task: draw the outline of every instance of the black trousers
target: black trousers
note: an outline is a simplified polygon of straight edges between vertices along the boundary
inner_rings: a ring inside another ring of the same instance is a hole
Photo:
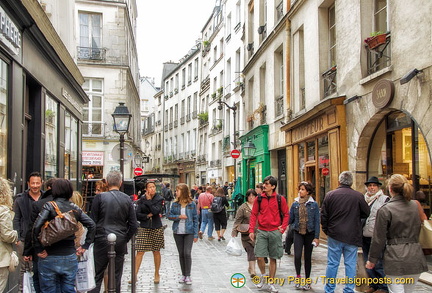
[[[216,232],[222,229],[226,229],[227,225],[227,217],[225,209],[218,213],[213,213],[213,218]]]
[[[179,254],[179,258],[182,274],[184,276],[191,276],[191,271],[192,259],[191,254],[194,236],[193,234],[174,234],[174,238],[177,248]]]
[[[308,232],[304,235],[299,234],[298,231],[294,231],[294,260],[296,272],[297,275],[300,275],[301,269],[301,260],[303,248],[304,248],[304,257],[305,275],[306,279],[310,277],[311,269],[311,258],[313,247],[312,242],[314,238],[314,232]]]
[[[109,259],[108,258],[109,244],[107,240],[102,238],[95,240],[94,245],[94,254],[95,274],[96,288],[88,292],[91,293],[100,293],[101,286],[106,268],[107,268]],[[124,256],[127,252],[127,242],[118,238],[115,245],[115,250],[116,254],[115,259],[115,276],[116,292],[119,293],[121,292],[121,281],[123,269],[124,260]]]

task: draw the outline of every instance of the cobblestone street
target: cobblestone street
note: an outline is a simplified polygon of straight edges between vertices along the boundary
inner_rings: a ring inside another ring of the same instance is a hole
[[[145,254],[138,277],[136,292],[239,292],[260,292],[252,282],[247,271],[246,253],[239,257],[227,255],[224,249],[230,238],[230,232],[234,220],[229,219],[225,240],[218,243],[217,239],[210,241],[205,238],[194,244],[192,251],[193,255],[192,266],[192,285],[179,284],[180,268],[177,251],[171,231],[172,221],[162,220],[168,227],[165,231],[165,249],[162,250],[161,278],[160,284],[153,284],[153,277],[154,268],[152,252]],[[323,292],[324,286],[321,277],[325,275],[327,249],[321,245],[313,251],[312,259],[313,263],[311,277],[313,281],[311,292]],[[281,286],[276,286],[280,292],[300,292],[294,289],[294,284],[287,284],[287,277],[295,276],[295,272],[293,256],[285,254],[278,264],[276,277],[285,279],[285,283]],[[131,287],[128,283],[131,276],[131,267],[130,254],[126,259],[122,283],[122,292],[131,292]],[[242,273],[246,278],[246,285],[241,288],[234,288],[229,281],[234,273]],[[432,287],[419,281],[414,292],[430,292]],[[344,268],[342,263],[339,269],[338,277],[344,277]],[[343,288],[340,284],[335,292],[342,292]]]

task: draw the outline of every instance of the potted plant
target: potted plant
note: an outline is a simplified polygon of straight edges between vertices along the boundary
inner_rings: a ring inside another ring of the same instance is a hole
[[[208,112],[202,112],[204,113],[200,113],[198,114],[198,118],[203,122],[207,122],[208,120]]]
[[[223,87],[222,86],[217,89],[217,90],[220,96],[221,94],[222,96],[223,91]]]
[[[213,100],[215,100],[217,95],[215,91],[213,94],[212,92],[212,96],[211,94]]]
[[[373,49],[387,42],[386,41],[387,34],[380,31],[377,32],[374,32],[370,34],[372,35],[364,40],[364,41],[370,49]]]

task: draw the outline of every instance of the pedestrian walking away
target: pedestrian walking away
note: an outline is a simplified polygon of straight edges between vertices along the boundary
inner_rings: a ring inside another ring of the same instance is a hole
[[[205,192],[200,194],[198,198],[198,211],[200,212],[201,216],[201,226],[199,232],[199,238],[202,239],[206,228],[207,226],[208,232],[207,230],[208,240],[214,240],[214,237],[212,236],[214,225],[213,215],[210,209],[213,201],[214,197],[212,193],[213,192],[213,188],[211,186],[207,186]]]
[[[192,260],[192,254],[191,254],[193,243],[198,242],[198,215],[196,205],[193,200],[187,185],[183,183],[177,185],[175,193],[176,194],[176,198],[172,204],[168,217],[169,220],[173,221],[172,229],[174,238],[179,255],[179,259],[181,270],[181,275],[179,279],[179,283],[185,283],[187,286],[192,284],[191,274]]]
[[[352,173],[348,171],[343,171],[339,176],[339,186],[334,190],[327,193],[321,207],[321,218],[322,230],[328,236],[328,240],[327,264],[324,291],[327,293],[335,293],[337,273],[341,257],[343,254],[344,260],[346,278],[352,282],[345,282],[344,293],[353,293],[355,286],[354,280],[356,272],[358,247],[362,246],[362,219],[369,217],[369,207],[361,193],[352,189],[353,179]]]
[[[274,278],[276,273],[276,260],[283,256],[282,235],[287,227],[289,219],[288,209],[285,197],[276,194],[277,180],[274,176],[268,176],[264,179],[263,186],[263,193],[256,198],[253,206],[250,218],[249,231],[251,240],[255,242],[255,246],[254,251],[258,261],[258,266],[261,273],[261,281],[256,287],[269,292],[279,292],[273,285],[265,282],[265,266],[264,257],[269,257],[269,278]],[[258,224],[257,232],[255,233],[255,225]]]
[[[218,237],[218,241],[225,240],[224,235],[227,225],[227,216],[226,209],[229,205],[228,201],[224,193],[224,192],[223,188],[218,188],[216,191],[215,196],[212,203],[212,210],[215,228]]]
[[[366,269],[373,269],[383,254],[384,271],[391,282],[387,285],[390,292],[413,292],[415,286],[421,273],[428,271],[426,260],[418,240],[418,236],[420,232],[421,224],[420,216],[417,203],[410,199],[414,193],[414,188],[403,175],[395,174],[390,177],[387,184],[391,198],[389,202],[381,207],[377,213],[375,227],[370,248],[368,260],[366,264]],[[396,282],[402,279],[406,282]]]
[[[311,290],[311,282],[310,278],[312,263],[312,257],[313,246],[317,247],[319,244],[320,222],[320,217],[318,204],[313,198],[314,188],[310,182],[301,182],[298,186],[298,196],[295,200],[290,209],[290,216],[289,221],[290,225],[293,225],[294,237],[294,260],[296,272],[295,289]],[[305,279],[301,279],[301,258],[304,254]]]
[[[116,234],[115,251],[115,278],[116,292],[121,293],[121,282],[123,270],[124,257],[127,252],[127,244],[137,230],[138,224],[132,201],[129,196],[119,190],[122,184],[122,174],[118,171],[110,171],[106,177],[109,191],[98,194],[95,197],[92,204],[92,217],[96,224],[96,232],[94,246],[95,274],[96,288],[90,291],[92,293],[100,293],[103,276],[108,264],[108,255],[109,245],[107,237],[110,233]]]

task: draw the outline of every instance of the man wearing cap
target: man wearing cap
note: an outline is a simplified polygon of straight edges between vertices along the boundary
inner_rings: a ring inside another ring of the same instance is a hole
[[[369,252],[376,219],[377,212],[389,199],[389,197],[383,193],[380,187],[382,184],[376,176],[372,176],[364,183],[366,187],[366,192],[364,196],[366,201],[370,208],[370,212],[369,216],[366,220],[363,229],[362,248],[363,252],[363,256],[365,263],[368,259]],[[383,268],[382,259],[379,259],[377,263],[373,269],[366,269],[368,276],[373,279],[378,278],[384,278],[385,276]],[[369,293],[375,292],[379,293],[388,292],[388,288],[387,285],[381,282],[381,284],[377,281],[372,281],[370,287],[364,292]]]

